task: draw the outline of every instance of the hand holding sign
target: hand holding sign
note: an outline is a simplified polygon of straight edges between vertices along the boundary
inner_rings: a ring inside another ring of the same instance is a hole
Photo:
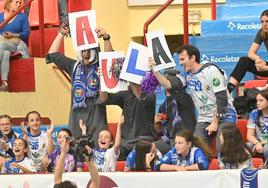
[[[175,67],[176,65],[169,50],[167,43],[165,39],[164,33],[161,31],[153,31],[155,32],[150,32],[146,34],[146,38],[149,50],[150,50],[151,56],[155,60],[156,64],[156,65],[153,69],[154,71],[158,71],[164,69],[170,68],[171,67]]]

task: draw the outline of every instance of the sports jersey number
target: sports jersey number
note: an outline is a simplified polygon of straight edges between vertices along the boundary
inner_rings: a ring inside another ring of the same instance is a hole
[[[188,87],[192,88],[196,91],[202,91],[202,83],[198,80],[192,80],[188,81]]]
[[[33,150],[37,150],[39,146],[39,143],[37,142],[32,142],[31,145],[31,149]]]

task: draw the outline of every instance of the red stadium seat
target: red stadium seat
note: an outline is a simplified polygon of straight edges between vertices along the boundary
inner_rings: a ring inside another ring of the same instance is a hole
[[[268,77],[256,76],[256,79],[261,80],[268,80]]]
[[[219,168],[218,164],[218,160],[216,158],[212,159],[212,160],[209,165],[209,170],[218,170]]]
[[[3,12],[4,10],[4,5],[5,1],[4,0],[0,0],[0,12]]]
[[[263,165],[263,158],[252,158],[253,165],[255,168],[259,168],[261,166],[259,165]]]
[[[126,161],[117,161],[115,169],[115,171],[122,171],[123,173],[124,170]]]
[[[81,11],[90,10],[92,6],[92,0],[79,0],[79,4],[77,1],[77,0],[68,0],[68,12],[76,12]]]
[[[44,8],[44,22],[45,26],[48,25],[58,26],[60,25],[58,9],[58,5],[57,0],[45,0],[44,2],[43,0]],[[29,23],[30,27],[35,27],[39,26],[39,15],[38,4],[38,0],[36,0],[31,3],[31,4],[29,12]]]
[[[267,80],[249,80],[245,82],[244,89],[249,89],[257,87],[265,87],[267,83]]]
[[[246,119],[238,119],[237,122],[237,128],[239,128],[242,138],[244,144],[245,143],[247,142],[247,124],[248,120]]]
[[[212,151],[214,157],[217,157],[216,148],[216,138],[215,136],[212,140],[212,141],[210,145],[210,147]]]

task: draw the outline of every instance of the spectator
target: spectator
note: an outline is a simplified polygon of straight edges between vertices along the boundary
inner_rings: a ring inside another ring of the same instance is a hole
[[[64,36],[68,35],[69,31],[69,27],[62,27],[61,31],[59,32],[51,46],[47,55],[46,59],[47,63],[53,62],[59,67],[68,73],[72,80],[72,92],[71,96],[72,98],[70,114],[69,119],[69,128],[74,136],[81,136],[81,131],[79,128],[79,120],[82,119],[86,126],[88,131],[92,132],[94,129],[93,138],[96,144],[97,143],[99,132],[107,127],[106,113],[106,109],[104,105],[97,103],[99,84],[99,80],[97,74],[97,69],[99,64],[98,53],[100,48],[96,48],[84,50],[81,51],[82,60],[77,61],[69,58],[59,53],[59,49]],[[96,30],[98,37],[103,37],[105,45],[104,46],[105,50],[111,50],[112,48],[110,41],[110,37],[103,28],[97,28]],[[79,83],[83,83],[83,88],[80,87]]]
[[[77,188],[77,185],[74,183],[76,182],[67,181],[69,180],[62,181],[62,175],[64,167],[64,163],[66,154],[69,150],[69,144],[67,140],[62,141],[61,150],[62,151],[59,157],[55,172],[54,179],[54,188],[67,188],[65,187],[72,188]],[[91,179],[91,183],[89,187],[92,188],[99,188],[100,184],[100,178],[97,170],[93,162],[88,158],[86,158],[88,164],[88,168],[90,173]],[[87,149],[89,149],[88,146]]]
[[[174,69],[164,71],[164,76],[158,71],[153,73],[160,84],[165,88],[165,92],[166,98],[164,102],[160,105],[158,113],[155,118],[155,122],[154,126],[155,130],[161,134],[161,139],[155,142],[156,146],[161,152],[164,156],[174,145],[174,140],[177,133],[184,129],[192,130],[190,131],[194,132],[196,123],[195,110],[195,106],[191,97],[185,90],[186,86],[186,82],[184,77],[180,75],[178,71]],[[149,68],[152,69],[156,64],[154,60],[150,58],[149,61]]]
[[[155,103],[156,98],[155,94],[151,94],[147,95],[141,92],[138,84],[132,83],[130,81],[129,85],[128,90],[124,91],[120,91],[116,93],[109,93],[100,91],[100,99],[104,104],[111,105],[119,105],[122,110],[123,110],[124,122],[122,126],[122,135],[120,155],[120,160],[125,160],[128,154],[132,149],[135,145],[138,140],[144,139],[153,141],[152,128],[154,119]],[[100,71],[98,75],[103,75]]]
[[[26,122],[29,127],[27,130],[24,128],[23,129],[24,133],[23,138],[27,141],[29,145],[28,152],[28,157],[34,161],[37,171],[41,171],[41,165],[42,159],[53,152],[54,148],[52,135],[54,126],[50,124],[49,130],[48,128],[46,132],[44,132],[40,130],[41,120],[41,115],[36,111],[30,111],[26,116]],[[24,122],[22,124],[23,128],[24,127]]]
[[[0,146],[0,156],[4,157],[5,158],[14,157],[14,152],[13,154],[12,147],[13,145],[15,140],[19,135],[12,130],[12,126],[11,117],[8,115],[0,115],[0,141],[1,139]]]
[[[250,150],[254,153],[263,153],[265,161],[267,161],[268,159],[268,122],[267,118],[268,114],[268,90],[263,90],[258,93],[256,97],[257,105],[257,109],[254,110],[250,113],[248,122],[247,127],[247,138],[248,142],[247,144]]]
[[[198,112],[198,119],[194,135],[204,140],[209,146],[216,132],[216,148],[218,153],[220,149],[220,142],[219,138],[222,128],[226,126],[235,126],[236,120],[237,115],[235,109],[232,104],[231,97],[228,93],[226,85],[226,78],[224,72],[215,65],[210,63],[200,64],[200,54],[199,50],[195,47],[191,45],[183,45],[178,51],[180,63],[184,68],[186,72],[186,78],[188,90],[191,95]]]
[[[252,44],[249,50],[248,55],[247,57],[241,57],[238,62],[236,66],[232,72],[230,76],[230,79],[228,85],[228,90],[230,94],[236,86],[238,86],[239,82],[242,80],[246,73],[248,71],[256,75],[268,77],[268,67],[267,62],[264,61],[257,53],[262,43],[264,43],[266,50],[268,50],[268,9],[262,12],[260,17],[261,21],[262,28],[258,31]]]
[[[81,171],[79,172],[83,171],[84,165],[82,162],[78,162],[76,159],[76,151],[74,151],[70,149],[66,154],[65,158],[64,167],[64,171],[66,172]],[[61,153],[61,147],[57,148],[50,154],[42,160],[42,164],[43,170],[40,171],[45,171],[54,172],[58,160]],[[61,128],[63,129],[59,130],[57,137],[57,143],[61,146],[64,140],[70,140],[72,136],[72,134],[70,130],[66,128]],[[67,142],[68,144],[70,143],[68,142]]]
[[[20,138],[17,138],[14,143],[13,146],[13,152],[15,156],[11,159],[7,161],[6,162],[3,167],[2,172],[3,173],[29,173],[36,172],[36,170],[35,165],[33,161],[27,157],[27,150],[28,148],[27,143],[24,139]]]
[[[158,162],[157,162],[155,166],[156,170],[165,171],[188,171],[203,170],[207,170],[209,166],[209,162],[212,158],[212,154],[209,148],[200,138],[196,137],[194,137],[191,131],[187,130],[182,130],[176,135],[175,140],[175,147],[174,147]]]
[[[222,129],[222,131],[220,136],[221,146],[220,155],[218,158],[219,164],[219,168],[222,169],[235,169],[252,168],[253,166],[251,157],[250,153],[246,148],[244,143],[243,143],[241,134],[239,129],[235,126],[227,126]]]
[[[0,92],[2,91],[3,92],[8,91],[8,82],[9,64],[11,53],[18,52],[20,52],[24,59],[29,57],[29,53],[28,48],[26,44],[28,39],[30,30],[29,27],[28,18],[26,14],[22,13],[18,13],[9,23],[2,28],[0,30],[0,53],[1,75],[2,83],[0,86]],[[2,22],[10,16],[21,7],[22,3],[22,0],[7,0],[4,5],[4,12],[0,13],[0,22]]]
[[[154,166],[157,161],[162,158],[162,155],[158,149],[157,151],[155,144],[150,142],[141,140],[137,142],[135,147],[128,155],[126,161],[126,165],[124,171],[149,171],[154,170]]]
[[[111,172],[115,171],[115,169],[116,163],[120,153],[121,132],[121,127],[124,121],[124,117],[122,115],[117,126],[117,127],[115,142],[113,146],[113,136],[111,132],[107,130],[103,130],[99,133],[98,146],[98,147],[93,148],[93,159],[92,159],[96,167],[99,172]],[[82,129],[86,128],[84,124],[82,124],[84,123],[80,124]],[[86,131],[81,131],[84,132]]]

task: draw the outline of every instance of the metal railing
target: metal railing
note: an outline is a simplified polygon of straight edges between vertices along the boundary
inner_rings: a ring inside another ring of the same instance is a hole
[[[146,38],[146,33],[148,32],[148,28],[151,23],[169,6],[174,0],[169,0],[159,8],[145,23],[143,29],[143,44],[146,45],[147,45]],[[188,22],[188,0],[183,0],[183,17],[184,39],[184,44],[188,44],[189,43],[189,39]],[[211,0],[211,18],[212,20],[216,20],[216,0]]]

